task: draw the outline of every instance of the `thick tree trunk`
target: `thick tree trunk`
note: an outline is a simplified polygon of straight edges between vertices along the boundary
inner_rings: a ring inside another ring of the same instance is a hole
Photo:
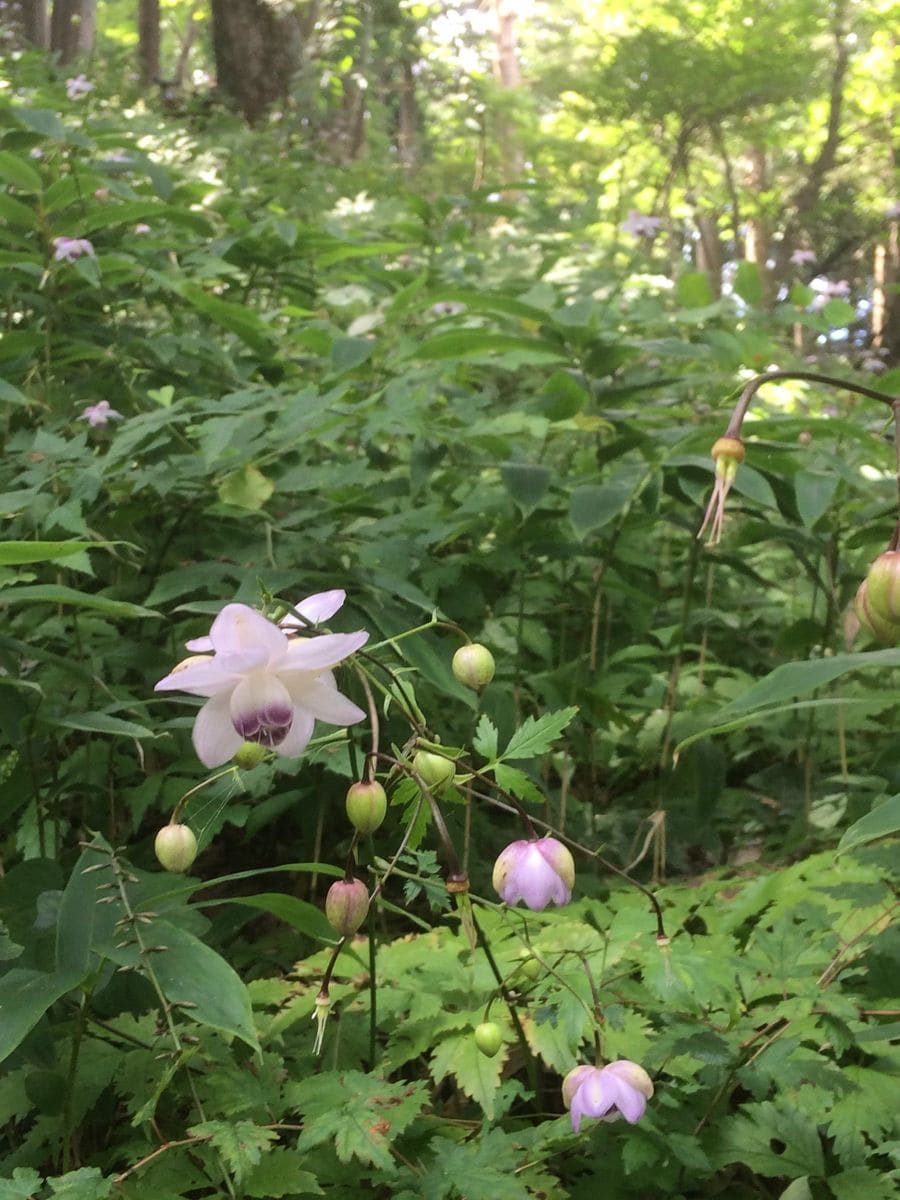
[[[251,124],[258,121],[269,106],[287,95],[298,60],[299,46],[299,28],[295,14],[289,12],[281,14],[264,0],[212,0],[212,33],[218,85]]]
[[[160,55],[160,0],[138,0],[138,58],[140,82],[145,87],[161,77]]]
[[[96,0],[54,0],[50,30],[51,38],[51,48],[57,55],[61,64],[67,64],[79,56],[90,54],[93,48],[96,29]]]
[[[26,39],[34,46],[43,49],[50,49],[50,25],[48,5],[47,0],[20,0],[20,5],[22,17],[22,26]]]

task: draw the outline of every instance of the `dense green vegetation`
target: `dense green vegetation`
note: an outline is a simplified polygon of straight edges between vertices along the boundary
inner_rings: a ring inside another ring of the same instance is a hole
[[[900,938],[893,927],[900,786],[892,559],[870,590],[877,617],[852,603],[872,561],[896,546],[898,459],[891,396],[900,395],[896,134],[895,3],[535,3],[514,24],[519,47],[489,33],[509,6],[278,4],[279,20],[302,19],[305,46],[277,103],[258,116],[225,66],[205,6],[162,4],[162,62],[184,61],[177,89],[138,81],[132,6],[102,5],[95,52],[64,63],[26,44],[17,13],[3,17],[5,87],[0,108],[0,428],[0,607],[0,1200],[313,1196],[496,1200],[560,1197],[890,1200],[900,1178]],[[746,383],[765,370],[784,372],[754,395],[717,545],[696,537],[711,493],[729,468],[709,455]],[[585,1086],[567,1114],[560,1087],[570,1070],[623,1060],[643,1070]],[[378,778],[388,797],[383,824],[370,791],[348,822],[347,788]],[[462,668],[453,655],[471,640],[492,654]]]

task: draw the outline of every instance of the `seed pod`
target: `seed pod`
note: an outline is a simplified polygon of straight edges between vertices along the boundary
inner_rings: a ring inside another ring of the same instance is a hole
[[[259,743],[245,741],[234,754],[233,760],[237,766],[244,770],[250,770],[263,762],[268,753],[267,748]]]
[[[191,829],[186,824],[170,824],[160,829],[155,838],[154,847],[156,857],[165,870],[176,873],[183,873],[194,863],[197,853],[197,840]]]
[[[414,756],[412,765],[414,770],[434,794],[444,789],[453,779],[455,772],[455,767],[452,760],[420,748]]]
[[[497,1054],[503,1043],[502,1032],[499,1025],[491,1020],[479,1024],[474,1031],[474,1038],[479,1051],[487,1057],[492,1058]]]
[[[477,691],[488,685],[494,677],[496,666],[492,653],[480,643],[470,643],[459,648],[454,654],[451,665],[454,677],[462,684]]]
[[[371,834],[380,827],[386,814],[387,798],[383,786],[376,780],[353,783],[348,790],[346,797],[346,812],[351,824],[362,834]]]
[[[889,645],[896,645],[900,639],[900,624],[887,620],[872,605],[868,578],[859,585],[854,602],[854,609],[861,625],[870,635],[878,641]]]
[[[348,880],[339,880],[332,884],[326,896],[325,909],[326,917],[339,936],[346,937],[356,932],[362,924],[368,912],[369,896],[367,886],[359,879]]]
[[[866,581],[869,611],[885,621],[895,623],[900,622],[900,551],[887,551],[879,556],[871,565],[867,574]]]

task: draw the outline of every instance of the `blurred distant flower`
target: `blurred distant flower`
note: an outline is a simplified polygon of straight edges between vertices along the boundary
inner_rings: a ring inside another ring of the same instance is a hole
[[[94,90],[94,84],[87,80],[86,75],[82,74],[78,76],[70,78],[66,80],[66,88],[68,99],[74,100]]]
[[[92,244],[88,239],[69,238],[60,236],[53,239],[54,251],[54,260],[71,262],[85,255],[92,256],[96,253]]]
[[[806,249],[795,249],[790,257],[790,262],[795,265],[802,265],[815,262],[817,257],[814,251]]]
[[[872,373],[878,373],[886,370],[886,363],[879,357],[877,352],[865,355],[862,360],[860,365],[863,370]]]
[[[832,281],[822,276],[818,276],[809,283],[812,289],[823,296],[833,298],[837,297],[842,298],[848,297],[850,293],[850,283],[846,280]]]
[[[110,190],[106,187],[101,187],[94,190],[94,198],[102,202],[108,200],[110,195]]]
[[[630,210],[627,219],[619,226],[622,231],[638,237],[654,237],[662,224],[662,219],[642,214],[634,210]]]
[[[431,312],[436,316],[452,316],[459,315],[467,309],[464,303],[452,301],[437,302],[431,306]]]
[[[895,202],[890,205],[886,211],[887,218],[894,219],[900,217],[900,202]]]
[[[574,881],[575,867],[571,852],[560,842],[552,837],[514,841],[499,854],[493,869],[493,886],[504,901],[512,905],[523,899],[526,906],[534,911],[540,911],[552,902],[560,906],[569,902]]]
[[[151,232],[151,225],[142,222],[135,225],[134,229],[134,233],[143,235]]]
[[[91,427],[103,427],[111,420],[119,420],[124,419],[122,414],[112,408],[107,400],[101,400],[95,404],[87,406],[77,418],[79,420],[86,420]]]
[[[569,1108],[574,1132],[578,1134],[583,1117],[614,1120],[621,1116],[633,1125],[644,1115],[647,1100],[652,1097],[654,1090],[652,1081],[647,1073],[640,1065],[628,1060],[617,1060],[601,1068],[584,1065],[574,1068],[564,1079],[562,1090],[564,1105]]]
[[[284,630],[244,603],[227,604],[214,620],[208,637],[188,643],[188,649],[211,646],[213,655],[195,655],[181,662],[155,686],[157,691],[181,690],[207,699],[194,721],[193,744],[203,765],[217,767],[232,757],[245,740],[257,743],[290,758],[302,753],[310,739],[316,719],[341,727],[363,720],[365,713],[337,690],[332,669],[368,641],[368,632],[288,638]]]
[[[44,152],[41,147],[35,146],[29,152],[29,156],[33,159],[40,159],[44,157]]]
[[[132,160],[131,156],[121,149],[108,154],[103,161],[107,164],[130,164]]]

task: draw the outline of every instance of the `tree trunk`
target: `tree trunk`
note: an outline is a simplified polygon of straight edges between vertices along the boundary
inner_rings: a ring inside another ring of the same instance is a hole
[[[25,37],[33,45],[42,49],[50,49],[50,24],[47,0],[20,0],[20,5],[22,16],[22,25]]]
[[[270,105],[288,94],[298,59],[299,46],[298,25],[295,13],[280,15],[266,0],[212,0],[212,35],[218,85],[251,124],[258,121]]]
[[[516,16],[516,0],[494,0],[496,20],[494,74],[501,86],[511,91],[520,87],[522,81],[518,57],[515,22]],[[505,105],[497,116],[495,126],[504,180],[508,181],[520,178],[523,171],[523,158],[518,139],[516,125]]]
[[[891,223],[887,245],[880,245],[876,248],[875,269],[875,286],[873,296],[872,323],[872,345],[885,352],[887,364],[893,367],[900,363],[900,293],[895,289],[900,279],[900,222],[894,219]]]
[[[413,64],[409,59],[404,58],[398,66],[401,79],[398,98],[397,135],[397,149],[399,162],[406,168],[413,167],[417,162],[419,151],[420,114],[417,97]]]
[[[746,260],[756,264],[762,288],[764,306],[768,308],[774,304],[775,292],[771,273],[768,263],[770,251],[770,234],[767,219],[757,210],[746,218],[745,253]],[[752,145],[747,152],[747,165],[745,182],[748,191],[758,198],[768,189],[768,175],[766,153],[764,148]]]
[[[697,264],[699,269],[707,274],[714,299],[720,299],[722,290],[722,270],[724,259],[723,248],[716,219],[705,214],[697,214],[695,219],[700,237],[697,246]]]
[[[57,55],[60,63],[64,65],[82,55],[90,54],[93,49],[96,26],[96,0],[54,0],[50,30],[51,40],[51,48]]]
[[[138,58],[140,82],[144,87],[159,79],[161,74],[160,53],[160,0],[138,0]]]

